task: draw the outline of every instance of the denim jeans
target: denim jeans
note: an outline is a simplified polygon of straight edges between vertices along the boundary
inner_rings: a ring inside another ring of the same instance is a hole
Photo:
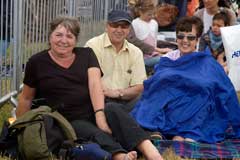
[[[156,63],[157,64],[158,63],[161,57],[160,56],[156,56],[154,57],[150,57],[144,58],[144,62],[146,67],[154,67]]]

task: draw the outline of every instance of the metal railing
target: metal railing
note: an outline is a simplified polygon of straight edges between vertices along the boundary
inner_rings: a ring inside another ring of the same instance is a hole
[[[24,68],[26,63],[30,56],[44,49],[48,48],[48,25],[54,18],[60,15],[64,15],[75,16],[79,18],[81,25],[80,40],[78,44],[79,46],[83,46],[87,40],[103,32],[105,27],[105,21],[107,17],[107,13],[112,9],[117,9],[126,10],[127,4],[127,0],[0,0],[0,108],[5,103],[9,101],[16,106],[16,100],[13,98],[17,96],[21,89],[22,80],[24,75]]]

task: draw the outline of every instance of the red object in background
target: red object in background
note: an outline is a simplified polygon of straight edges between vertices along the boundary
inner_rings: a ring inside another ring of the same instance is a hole
[[[193,16],[195,12],[199,5],[199,0],[190,0],[189,2],[188,0],[187,9],[187,16]]]

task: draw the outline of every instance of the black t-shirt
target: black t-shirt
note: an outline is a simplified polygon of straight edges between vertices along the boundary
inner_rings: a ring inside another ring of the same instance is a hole
[[[73,52],[77,55],[71,66],[67,69],[60,66],[52,60],[48,53],[48,50],[45,50],[39,53],[32,56],[29,60],[26,66],[24,81],[23,80],[24,84],[36,89],[36,99],[41,98],[45,98],[49,104],[53,105],[57,105],[61,104],[63,106],[59,110],[66,118],[70,120],[81,119],[87,119],[92,116],[93,112],[93,108],[91,103],[88,86],[88,69],[92,67],[96,67],[100,68],[96,57],[92,49],[88,48],[75,48]]]

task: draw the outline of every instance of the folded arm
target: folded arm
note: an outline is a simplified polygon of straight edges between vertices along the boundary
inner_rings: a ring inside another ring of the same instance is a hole
[[[136,84],[138,85],[131,86],[127,88],[123,89],[112,89],[104,88],[104,95],[107,97],[113,98],[117,98],[125,100],[130,100],[136,98],[141,92],[142,94],[143,89],[143,85],[141,84]]]

